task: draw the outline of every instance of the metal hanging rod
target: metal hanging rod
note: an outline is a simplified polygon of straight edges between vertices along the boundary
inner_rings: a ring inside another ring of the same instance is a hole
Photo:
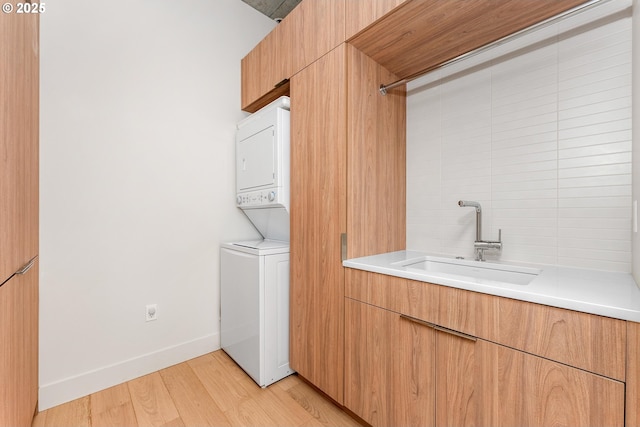
[[[463,60],[477,55],[490,49],[501,45],[516,38],[548,26],[563,18],[568,17],[582,11],[590,9],[599,4],[608,2],[612,0],[590,0],[582,4],[538,23],[508,35],[495,41],[463,54],[437,65],[433,66],[402,79],[394,82],[387,85],[381,84],[379,88],[380,93],[384,96],[390,90],[394,88],[405,84],[434,70],[448,66]]]

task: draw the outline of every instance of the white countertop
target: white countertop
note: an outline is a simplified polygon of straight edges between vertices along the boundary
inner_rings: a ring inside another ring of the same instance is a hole
[[[640,289],[636,284],[631,274],[627,273],[582,269],[558,266],[499,263],[503,265],[520,265],[524,267],[542,269],[541,273],[528,284],[519,285],[449,274],[428,272],[424,270],[399,265],[406,261],[432,255],[415,251],[400,251],[342,261],[344,266],[351,268],[453,287],[488,294],[610,317],[625,320],[640,322]],[[441,258],[446,258],[455,262],[455,258],[449,256],[433,255]]]

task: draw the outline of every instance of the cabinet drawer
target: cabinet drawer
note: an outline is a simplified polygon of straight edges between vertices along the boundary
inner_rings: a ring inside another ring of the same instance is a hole
[[[497,334],[491,339],[504,345],[606,376],[621,381],[625,381],[626,321],[619,320],[596,315],[504,298],[494,297],[499,299]]]
[[[409,280],[401,278],[346,268],[345,273],[345,296],[353,299],[429,322],[436,323],[438,312],[438,286],[427,283]]]

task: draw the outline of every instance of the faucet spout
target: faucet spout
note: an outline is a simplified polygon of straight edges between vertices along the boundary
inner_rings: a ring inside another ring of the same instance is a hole
[[[484,261],[484,251],[487,250],[492,249],[500,251],[502,249],[501,230],[499,230],[499,237],[497,241],[483,240],[482,237],[482,211],[480,203],[475,201],[470,201],[461,200],[457,203],[461,207],[473,207],[476,211],[476,238],[474,244],[474,248],[476,255],[476,261]]]
[[[460,207],[474,207],[476,211],[476,242],[482,241],[482,209],[480,203],[475,201],[469,201],[461,200],[457,202]]]

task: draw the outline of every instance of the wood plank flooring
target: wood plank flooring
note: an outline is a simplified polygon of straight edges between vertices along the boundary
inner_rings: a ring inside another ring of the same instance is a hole
[[[265,389],[258,387],[222,350],[211,353],[41,412],[34,418],[33,427],[93,427],[112,426],[116,427],[246,426],[288,426],[292,427],[357,426],[361,424],[296,376],[292,375]]]

